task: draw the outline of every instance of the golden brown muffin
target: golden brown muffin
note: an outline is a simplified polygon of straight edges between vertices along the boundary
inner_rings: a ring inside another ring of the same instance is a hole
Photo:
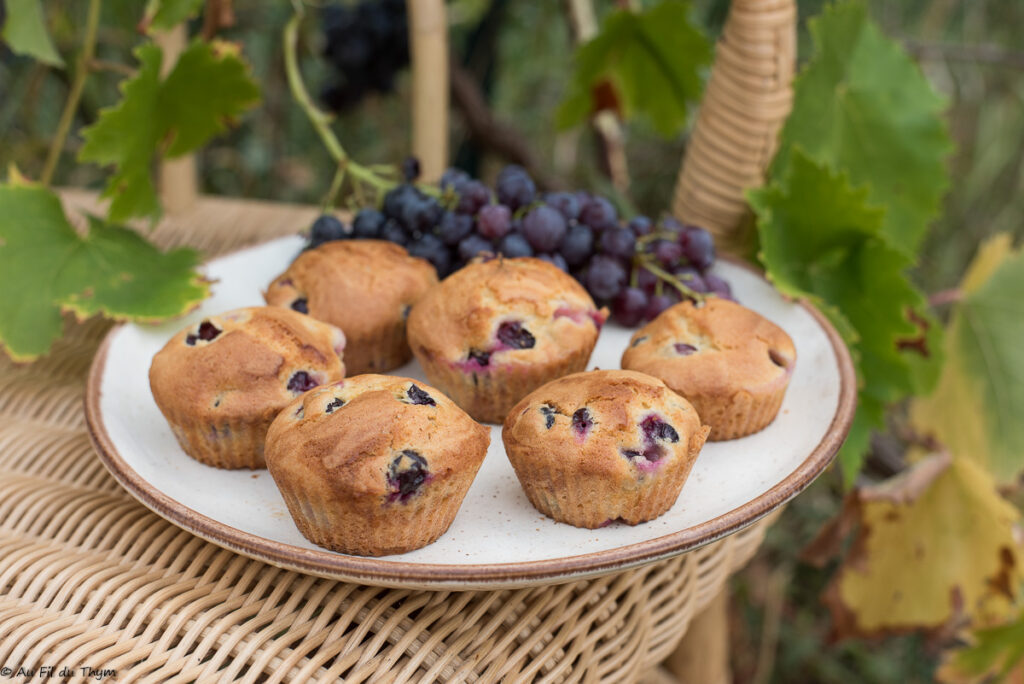
[[[650,323],[636,331],[622,357],[621,367],[654,375],[693,404],[704,423],[711,426],[710,441],[720,441],[732,439],[758,432],[773,421],[782,403],[796,360],[796,352],[792,340],[781,328],[754,312],[734,302],[718,298],[709,298],[699,307],[690,302],[684,302],[669,308]]]
[[[473,262],[447,278],[414,306],[409,322],[409,339],[412,350],[432,384],[437,385],[474,418],[484,422],[501,423],[511,407],[523,396],[548,381],[585,368],[608,312],[596,309],[593,300],[579,283],[552,264],[533,258],[495,259]]]
[[[343,553],[375,556],[409,552],[433,542],[449,528],[483,460],[490,442],[490,431],[474,421],[438,390],[407,378],[369,374],[349,378],[305,394],[285,408],[271,426],[267,440],[266,458],[268,467],[300,532],[313,543]]]
[[[427,260],[409,256],[403,247],[390,242],[374,240],[347,240],[329,242],[301,254],[286,271],[272,282],[264,296],[269,305],[290,308],[341,328],[347,337],[346,364],[350,375],[372,372],[380,373],[404,365],[411,357],[406,337],[406,322],[410,309],[437,280],[435,269]]]
[[[211,316],[180,331],[154,356],[149,373],[151,389],[156,402],[185,452],[199,462],[222,468],[264,468],[264,441],[270,424],[284,406],[311,387],[343,378],[346,370],[342,360],[346,337],[338,328],[286,309],[254,306]]]
[[[691,405],[656,378],[632,371],[607,370],[578,373],[550,382],[527,396],[508,413],[502,434],[508,457],[530,501],[539,511],[560,522],[593,529],[620,520],[632,525],[655,519],[673,506],[709,433]]]

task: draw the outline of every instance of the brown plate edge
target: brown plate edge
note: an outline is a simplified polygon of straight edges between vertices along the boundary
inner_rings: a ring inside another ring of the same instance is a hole
[[[106,432],[100,412],[100,387],[110,342],[123,323],[108,332],[96,354],[90,368],[85,397],[85,416],[91,440],[103,464],[126,490],[147,507],[170,522],[214,544],[270,564],[328,578],[382,586],[416,589],[450,590],[497,589],[566,582],[621,571],[690,551],[747,527],[799,494],[830,464],[849,432],[856,408],[856,375],[849,351],[828,319],[811,304],[801,299],[796,303],[807,310],[827,334],[840,371],[840,395],[836,412],[822,440],[796,470],[760,496],[709,521],[661,537],[613,549],[557,559],[500,564],[449,565],[384,561],[370,557],[347,556],[326,550],[312,550],[270,540],[236,529],[199,513],[171,498],[142,478],[120,456]],[[761,274],[748,264],[728,259],[731,263]]]

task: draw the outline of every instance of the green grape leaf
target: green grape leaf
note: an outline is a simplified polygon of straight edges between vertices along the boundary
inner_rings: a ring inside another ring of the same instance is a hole
[[[68,221],[57,195],[42,187],[0,184],[0,292],[0,342],[15,361],[30,361],[47,352],[62,333],[62,311],[72,311],[81,319],[98,313],[114,319],[157,320],[187,312],[210,293],[208,285],[197,272],[198,253],[186,248],[163,253],[135,232],[89,216],[89,232],[79,235]]]
[[[702,70],[710,62],[711,50],[709,41],[690,19],[690,4],[676,0],[665,0],[642,12],[615,10],[608,14],[598,35],[578,48],[570,88],[556,115],[556,124],[564,129],[579,124],[598,110],[613,109],[626,119],[642,114],[647,116],[658,133],[666,137],[674,136],[686,125],[690,105],[699,98],[703,87]]]
[[[1004,233],[981,246],[962,283],[963,298],[954,308],[945,339],[947,360],[935,391],[929,396],[917,399],[911,406],[911,419],[919,431],[932,434],[958,457],[972,459],[990,472],[1000,484],[1012,485],[1024,470],[1024,315],[1024,253],[1011,249],[1011,238]]]
[[[13,53],[34,57],[39,61],[54,66],[63,67],[64,63],[56,49],[46,26],[45,15],[41,0],[0,0],[5,6],[7,14],[3,27],[2,37]]]
[[[852,485],[861,469],[870,446],[871,433],[885,427],[884,410],[884,405],[872,397],[862,392],[859,396],[856,412],[847,438],[837,454],[837,458],[844,483],[848,486]]]
[[[1024,610],[1016,618],[1002,625],[978,629],[970,633],[970,644],[947,655],[937,674],[937,680],[951,684],[965,684],[983,681],[1008,681],[1019,682],[1024,681]]]
[[[154,44],[145,44],[134,52],[141,65],[136,75],[121,84],[122,99],[117,105],[102,111],[97,123],[83,131],[84,143],[79,154],[79,160],[115,166],[114,174],[109,180],[103,195],[113,198],[109,210],[111,221],[122,221],[134,216],[150,216],[159,213],[159,202],[151,174],[151,166],[160,135],[157,112],[160,86],[161,48]]]
[[[196,16],[203,5],[203,0],[150,0],[147,5],[144,17],[141,23],[142,29],[148,32],[169,30],[181,23]]]
[[[808,22],[817,52],[795,82],[793,109],[783,129],[775,169],[786,169],[793,146],[800,146],[814,161],[835,171],[845,172],[855,186],[866,186],[870,203],[886,208],[881,231],[893,246],[905,254],[914,254],[932,218],[936,216],[949,182],[946,160],[953,148],[943,116],[944,102],[899,44],[886,37],[869,18],[862,2],[843,2],[827,6],[821,16]]]
[[[162,59],[161,49],[153,44],[143,45],[135,51],[141,65],[138,73],[123,84],[121,102],[103,111],[98,121],[83,132],[85,142],[78,157],[82,160],[115,167],[103,196],[112,198],[109,213],[110,221],[123,221],[135,216],[155,216],[159,211],[159,202],[151,175],[153,162],[160,156],[175,157],[191,152],[225,129],[225,121],[239,115],[258,101],[259,92],[236,48],[228,43],[195,41],[183,52],[171,73],[162,82],[159,75]]]
[[[999,495],[990,476],[972,462],[945,453],[928,456],[895,477],[878,484],[858,489],[849,494],[837,519],[826,526],[809,548],[838,550],[848,549],[824,597],[832,612],[837,636],[876,636],[922,628],[935,629],[966,617],[980,625],[1012,615],[1021,575],[1021,559],[1014,531],[1020,513]],[[842,539],[855,529],[854,543],[844,546]]]
[[[173,136],[165,156],[174,157],[186,154],[202,146],[206,141],[225,130],[227,120],[238,116],[258,101],[261,94],[257,84],[251,79],[247,65],[241,60],[237,46],[227,42],[214,40],[208,43],[196,42],[181,55],[175,67],[161,87],[158,102],[158,111],[162,132]]]
[[[938,325],[924,339],[915,320],[923,318],[925,300],[904,274],[911,263],[908,258],[888,245],[882,233],[885,211],[868,205],[868,190],[851,188],[848,180],[795,149],[790,155],[788,173],[782,180],[747,194],[756,215],[761,247],[760,258],[770,279],[784,295],[809,297],[814,303],[826,303],[825,312],[835,323],[854,353],[859,376],[861,405],[852,438],[843,455],[844,471],[849,473],[857,459],[854,451],[866,446],[871,427],[880,427],[881,406],[916,392],[926,365],[940,362],[940,349],[927,347],[927,342],[937,343]]]

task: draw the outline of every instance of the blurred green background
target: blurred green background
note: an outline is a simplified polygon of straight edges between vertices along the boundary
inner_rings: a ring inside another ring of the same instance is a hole
[[[871,13],[889,35],[903,42],[949,104],[948,119],[957,150],[950,162],[952,184],[941,216],[933,225],[914,275],[927,294],[955,286],[981,239],[1004,230],[1019,240],[1024,231],[1024,47],[1019,34],[1024,22],[1024,3],[1016,0],[870,0]],[[789,506],[756,559],[734,581],[732,633],[736,682],[930,682],[940,650],[923,636],[897,637],[879,643],[829,642],[829,618],[819,596],[832,570],[816,570],[798,562],[798,553],[836,510],[842,493],[837,473],[829,473]],[[459,0],[449,3],[453,55],[473,73],[497,118],[514,126],[544,172],[559,185],[609,191],[596,141],[588,129],[559,132],[553,126],[554,111],[568,84],[572,45],[562,3]],[[303,113],[292,103],[284,78],[280,33],[292,10],[289,2],[253,0],[235,5],[237,24],[221,35],[241,43],[264,93],[261,106],[200,154],[201,189],[208,193],[296,202],[318,202],[327,188],[334,169]],[[38,176],[69,85],[70,75],[0,50],[0,167],[14,163],[29,177]],[[361,162],[398,162],[408,153],[409,78],[402,74],[392,95],[373,95],[337,120],[336,129],[347,150]],[[686,143],[685,137],[666,142],[641,123],[628,126],[627,148],[632,183],[628,197],[639,210],[654,214],[666,210]],[[114,65],[134,65],[131,50],[141,41],[136,29],[144,5],[134,0],[105,0],[97,57]],[[489,179],[504,162],[470,140],[457,108],[451,117],[453,158],[477,174]],[[48,2],[48,22],[62,56],[75,54],[86,3]],[[99,110],[114,103],[124,71],[114,66],[89,80],[75,128],[95,120]],[[331,79],[320,53],[323,38],[314,14],[305,26],[303,72],[314,93]],[[73,161],[82,140],[74,133],[68,141],[56,184],[101,188],[103,170]],[[728,0],[695,0],[694,13],[712,37],[717,36],[728,10]],[[800,0],[800,55],[805,59],[810,48],[805,21],[820,12],[823,0]],[[866,473],[887,476],[882,439]],[[480,25],[489,10],[498,17],[493,34]],[[599,16],[614,3],[596,2]]]

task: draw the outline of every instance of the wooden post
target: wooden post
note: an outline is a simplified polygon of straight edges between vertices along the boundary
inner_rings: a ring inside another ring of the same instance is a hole
[[[193,207],[198,196],[198,185],[196,164],[194,154],[174,159],[164,159],[160,164],[158,170],[158,183],[160,199],[165,212],[171,215],[183,213]],[[165,78],[173,68],[187,43],[187,34],[184,24],[180,24],[170,31],[160,33],[154,36],[154,40],[163,49],[163,59],[161,69],[161,78]]]
[[[444,0],[407,0],[412,81],[412,154],[419,159],[421,167],[421,180],[428,182],[437,181],[448,164],[448,149],[449,81],[447,21]]]
[[[678,680],[680,684],[729,684],[731,680],[729,661],[728,614],[729,588],[727,583],[722,589],[702,611],[693,618],[685,635],[676,649],[666,660],[664,665]]]

